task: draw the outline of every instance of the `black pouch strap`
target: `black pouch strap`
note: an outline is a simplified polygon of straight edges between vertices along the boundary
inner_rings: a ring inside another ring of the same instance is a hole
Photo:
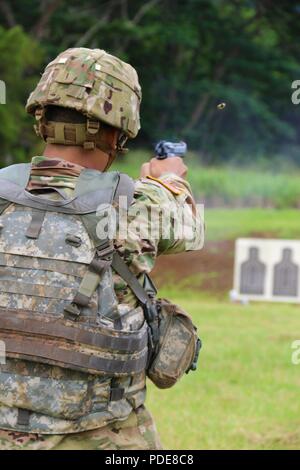
[[[202,343],[200,338],[197,338],[196,347],[194,358],[192,363],[190,367],[186,372],[187,375],[190,371],[196,371],[197,369],[199,359],[200,351],[202,347]]]
[[[115,251],[112,262],[112,267],[115,271],[128,285],[139,301],[139,302],[143,308],[145,317],[149,327],[148,334],[149,332],[148,343],[148,365],[151,360],[155,351],[159,339],[158,316],[157,303],[153,300],[156,294],[156,290],[151,280],[147,277],[146,287],[149,287],[151,293],[150,295],[140,283],[135,275],[130,270],[125,262],[119,254]]]
[[[92,297],[99,285],[103,274],[106,270],[110,268],[112,260],[112,254],[114,249],[112,241],[107,240],[102,245],[98,247],[95,255],[90,265],[88,270],[84,276],[77,292],[72,302],[64,308],[64,314],[65,318],[73,320],[77,320],[80,316],[83,308],[88,307]]]
[[[119,254],[119,253],[115,252],[113,256],[112,267],[121,278],[126,282],[133,292],[139,301],[142,306],[148,305],[151,301],[151,298],[135,276],[130,270],[125,262]]]
[[[117,378],[113,378],[111,381],[110,398],[110,402],[113,401],[117,401],[121,400],[124,396],[125,392],[125,389],[119,385],[119,381]]]
[[[19,426],[28,426],[29,424],[30,415],[30,411],[25,409],[18,408],[17,413],[18,411],[17,424]]]

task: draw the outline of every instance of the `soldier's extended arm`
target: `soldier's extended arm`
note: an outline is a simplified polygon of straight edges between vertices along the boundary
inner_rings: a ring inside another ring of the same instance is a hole
[[[141,177],[136,183],[134,200],[128,212],[128,231],[125,238],[118,240],[117,248],[135,274],[146,272],[150,273],[154,266],[156,257],[161,254],[171,254],[201,249],[204,241],[204,227],[203,218],[198,207],[195,203],[189,183],[185,179],[187,168],[183,163],[181,158],[174,158],[163,160],[152,159],[149,163],[144,164],[141,171]]]
[[[194,199],[190,185],[186,180],[187,168],[180,157],[173,157],[175,158],[162,160],[153,159],[148,163],[143,166],[141,172],[142,178],[137,186],[137,192],[142,198],[144,204],[149,204],[150,208],[156,206],[162,209],[160,224],[159,239],[152,242],[157,243],[157,254],[169,254],[201,249],[204,241],[204,224],[201,212]]]

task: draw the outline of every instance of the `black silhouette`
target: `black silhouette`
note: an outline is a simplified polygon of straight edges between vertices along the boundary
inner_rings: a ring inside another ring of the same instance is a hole
[[[259,259],[259,252],[258,248],[254,247],[250,247],[249,252],[249,259],[241,264],[241,286],[240,290],[241,294],[246,294],[263,295],[264,291],[265,278],[266,268],[264,264]]]
[[[298,290],[299,268],[292,260],[292,250],[288,248],[285,248],[282,253],[282,259],[276,266],[275,264],[274,273],[273,296],[285,296],[298,297]]]

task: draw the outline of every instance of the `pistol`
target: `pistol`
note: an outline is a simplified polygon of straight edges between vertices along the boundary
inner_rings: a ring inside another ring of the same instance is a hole
[[[160,159],[164,159],[172,157],[179,157],[183,158],[185,155],[187,151],[187,145],[184,141],[176,142],[172,142],[164,140],[158,142],[155,146],[155,157],[160,160]]]

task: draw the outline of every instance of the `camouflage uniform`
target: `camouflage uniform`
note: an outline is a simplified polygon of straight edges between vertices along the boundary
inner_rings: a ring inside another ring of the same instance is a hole
[[[60,349],[55,347],[61,334],[65,341],[62,348],[65,352],[90,359],[111,364],[119,354],[123,354],[123,359],[119,361],[124,369],[135,360],[116,348],[103,346],[109,334],[115,339],[121,330],[127,338],[146,328],[143,310],[126,282],[109,268],[98,276],[97,287],[88,298],[87,306],[76,325],[70,326],[64,316],[65,304],[75,299],[73,292],[79,292],[86,275],[97,277],[89,268],[99,251],[81,217],[67,216],[58,211],[43,209],[43,228],[37,236],[28,236],[23,227],[34,228],[34,205],[18,203],[6,205],[7,201],[16,202],[4,192],[0,199],[0,207],[2,222],[0,242],[0,300],[2,335],[19,333],[14,324],[22,325],[24,335],[17,336],[6,364],[0,366],[0,444],[2,449],[93,449],[155,449],[160,447],[154,424],[144,405],[146,396],[146,376],[145,365],[131,374],[98,375],[89,370],[64,367],[59,363],[48,361]],[[88,150],[99,148],[108,156],[110,164],[118,150],[122,150],[127,138],[135,138],[140,128],[140,115],[141,90],[136,72],[133,67],[99,49],[74,48],[63,52],[47,66],[37,87],[29,97],[26,108],[37,120],[35,131],[49,144],[76,145]],[[182,179],[169,173],[158,179],[147,177],[136,182],[134,200],[125,216],[130,228],[126,237],[114,236],[114,247],[141,282],[153,268],[156,257],[162,253],[173,253],[202,248],[203,232],[196,207],[187,210],[188,225],[198,227],[191,240],[176,230],[180,222],[178,215],[182,208],[193,202],[189,185]],[[28,191],[42,190],[44,197],[57,199],[64,195],[70,199],[88,170],[57,158],[35,157],[32,162]],[[97,317],[100,301],[108,290],[115,295],[116,310],[121,318],[121,328],[103,327],[105,339],[100,348],[84,349],[82,341],[68,341],[64,336],[68,328],[95,339],[99,333],[102,317]],[[85,123],[53,122],[48,120],[47,109],[52,105],[78,111],[86,117]],[[48,355],[37,357],[46,361],[31,361],[33,347],[28,335],[34,343],[35,338],[28,329],[28,317],[41,332],[39,348],[46,330]],[[22,170],[30,170],[19,165],[9,173],[11,186],[33,202],[34,195],[24,191]],[[69,231],[82,237],[80,247],[75,248],[65,242]],[[64,328],[64,333],[58,332],[57,341],[50,341],[49,322]],[[125,394],[112,397],[115,377]],[[159,209],[173,206],[171,222]],[[146,215],[153,210],[158,218],[152,223]],[[45,196],[45,188],[55,187],[57,191]],[[96,174],[91,177],[103,182],[107,176]],[[117,145],[112,137],[116,128],[119,132]],[[29,353],[18,353],[19,342]],[[91,212],[84,213],[94,217],[95,210],[93,205]],[[165,237],[165,228],[168,224],[170,233]],[[7,180],[7,175],[1,180],[4,186]],[[147,346],[142,343],[143,352],[147,352]],[[134,225],[141,229],[138,236]],[[61,201],[51,202],[57,207]],[[12,328],[8,334],[7,325]]]
[[[104,427],[89,431],[64,435],[43,435],[0,430],[0,449],[3,450],[156,450],[161,449],[161,445],[154,422],[149,412],[142,406],[133,411],[125,421],[119,421],[108,425]]]
[[[28,448],[37,449],[68,449],[72,448],[123,449],[150,449],[161,448],[151,417],[144,407],[145,389],[138,393],[132,412],[125,403],[116,405],[119,407],[117,415],[124,418],[115,420],[112,408],[109,415],[98,413],[76,419],[76,409],[73,419],[67,420],[55,416],[55,397],[51,393],[66,397],[70,401],[69,392],[66,385],[70,379],[81,386],[92,380],[89,375],[64,370],[54,366],[37,364],[19,360],[8,359],[7,364],[0,367],[2,372],[18,371],[19,376],[33,375],[37,377],[45,377],[47,386],[51,377],[52,389],[45,389],[50,412],[44,409],[37,412],[33,410],[31,414],[31,420],[39,431],[20,433],[13,423],[17,407],[30,409],[37,406],[40,397],[34,395],[41,388],[36,388],[37,379],[33,379],[31,383],[12,383],[11,375],[8,383],[4,380],[0,385],[0,427],[1,431],[0,438],[1,448],[6,449]],[[132,210],[139,226],[146,228],[150,222],[145,216],[145,208],[175,205],[179,211],[186,202],[192,202],[192,196],[188,183],[175,175],[167,174],[157,180],[149,177],[136,182],[134,200],[127,215],[130,220]],[[187,250],[186,240],[177,236],[174,229],[176,221],[175,215],[172,220],[171,233],[168,239],[155,236],[148,238],[139,237],[115,240],[115,247],[124,258],[133,272],[140,277],[152,270],[156,257],[162,253],[176,253]],[[44,157],[35,157],[32,162],[31,176],[28,189],[42,189],[53,186],[58,187],[72,195],[76,181],[83,168],[59,159],[48,159]],[[118,301],[136,308],[136,299],[126,284],[119,276],[114,275],[114,284]],[[200,249],[203,242],[203,230],[198,230],[192,243],[189,239],[188,249]],[[75,389],[73,384],[74,402],[77,406],[81,391]],[[195,223],[199,221],[199,215],[195,207],[192,216]],[[0,304],[7,305],[8,301],[7,294],[1,299],[0,295]],[[12,390],[18,390],[18,403]],[[11,302],[15,302],[15,296],[10,295]],[[146,377],[140,377],[140,382],[144,381]],[[23,302],[27,293],[23,293]]]

